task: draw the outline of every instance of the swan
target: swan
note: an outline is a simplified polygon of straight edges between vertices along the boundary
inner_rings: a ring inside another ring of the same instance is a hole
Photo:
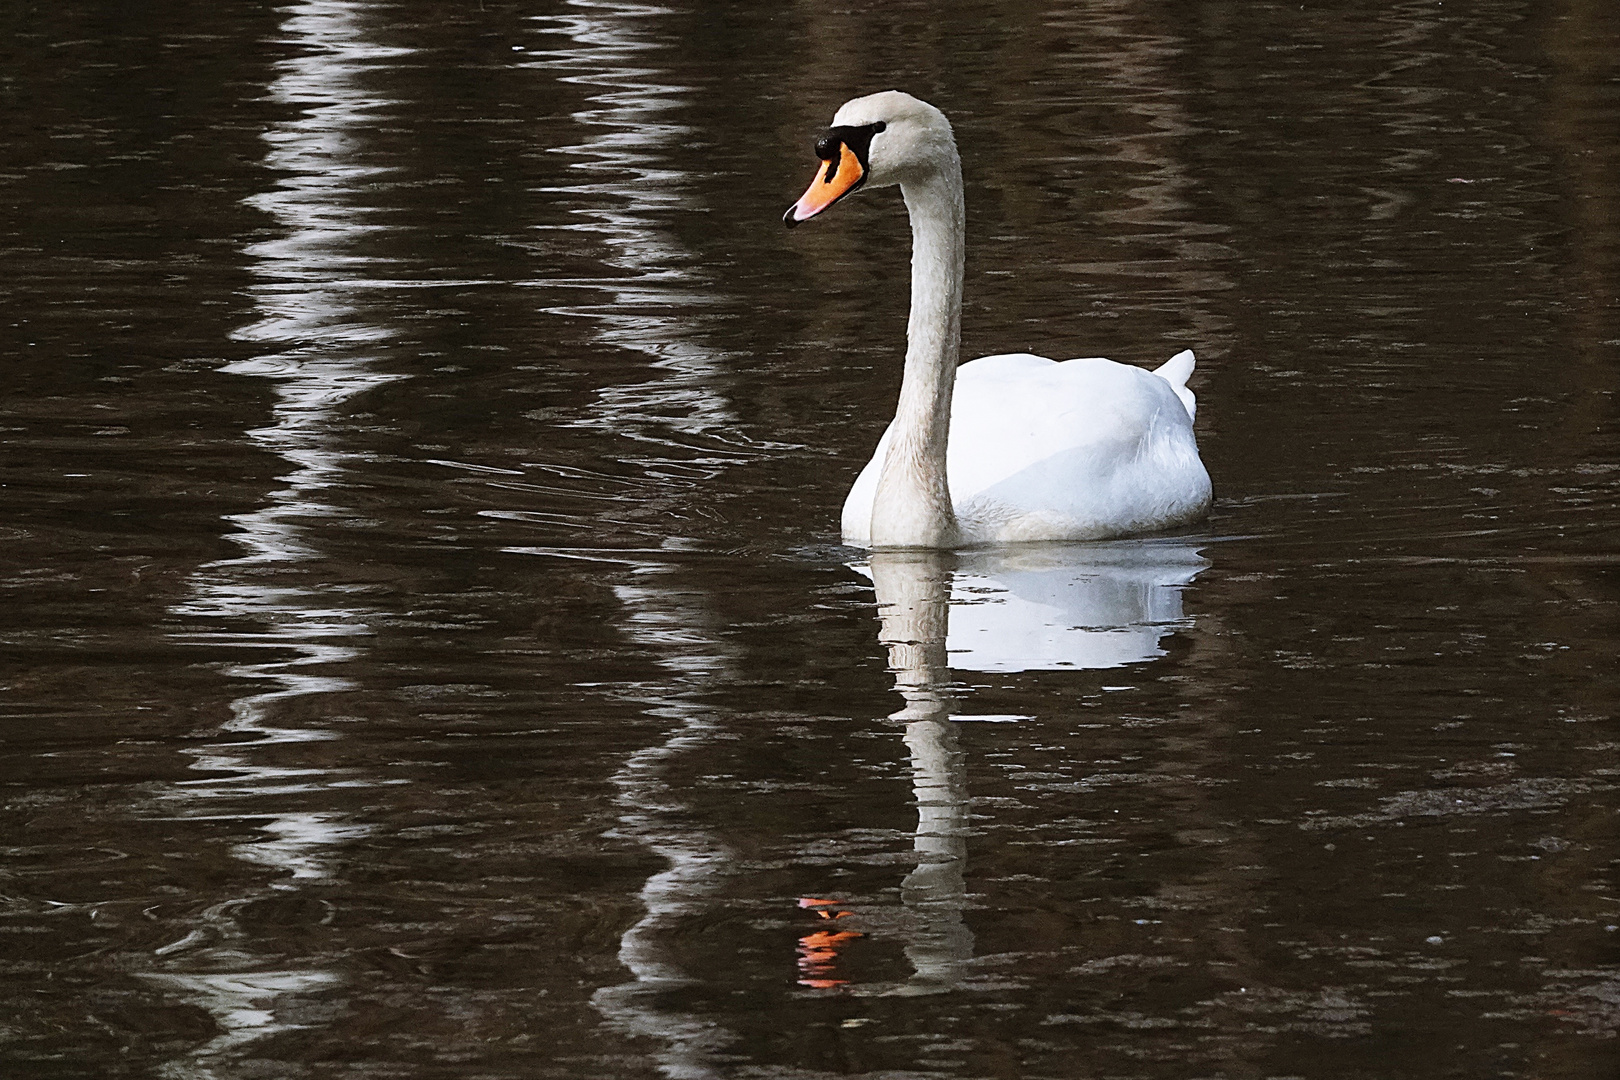
[[[1192,351],[1182,351],[1154,371],[1097,358],[1056,361],[1026,353],[986,356],[958,367],[965,214],[961,166],[951,126],[942,111],[908,94],[892,90],[853,99],[842,106],[815,148],[820,162],[810,186],[782,218],[790,229],[864,187],[900,186],[913,232],[911,296],[903,377],[895,416],[846,498],[841,523],[844,542],[862,547],[947,549],[1028,541],[1097,540],[1145,533],[1190,523],[1208,514],[1212,490],[1194,438],[1195,398],[1185,384],[1195,365]]]

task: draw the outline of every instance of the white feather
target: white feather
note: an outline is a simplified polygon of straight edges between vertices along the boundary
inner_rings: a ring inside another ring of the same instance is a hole
[[[957,368],[945,470],[962,543],[979,544],[1037,540],[1089,540],[1145,533],[1192,521],[1207,513],[1212,491],[1193,436],[1194,397],[1183,384],[1193,365],[1193,353],[1185,350],[1155,372],[1098,358],[1055,361],[1026,353],[984,357]],[[877,483],[891,438],[892,425],[849,493],[841,517],[845,541],[866,546]]]

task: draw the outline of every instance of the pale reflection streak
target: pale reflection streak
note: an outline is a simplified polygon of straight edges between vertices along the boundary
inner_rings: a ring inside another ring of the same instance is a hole
[[[671,165],[693,132],[670,117],[689,92],[656,65],[674,46],[662,25],[672,9],[646,4],[569,0],[570,13],[535,20],[569,39],[567,47],[531,54],[534,64],[562,81],[589,88],[590,97],[573,117],[586,133],[580,143],[555,149],[571,157],[581,180],[548,191],[569,212],[567,224],[544,226],[543,245],[570,251],[597,249],[606,273],[581,279],[544,279],[548,288],[561,284],[597,292],[600,300],[546,309],[551,314],[586,320],[600,345],[648,358],[652,376],[604,387],[579,423],[651,447],[640,497],[648,503],[687,501],[728,467],[759,451],[738,433],[730,404],[720,391],[725,357],[703,344],[698,313],[716,294],[694,268],[696,259],[661,221],[665,213],[699,213],[685,172]],[[619,957],[633,979],[597,990],[592,1003],[620,1031],[656,1040],[662,1073],[679,1079],[717,1076],[716,1055],[733,1037],[713,1021],[666,1007],[660,994],[700,980],[681,965],[674,943],[680,921],[701,911],[733,857],[716,835],[694,824],[668,774],[672,760],[705,746],[719,730],[711,715],[690,700],[716,672],[735,662],[703,594],[665,582],[676,566],[652,553],[630,560],[603,553],[603,565],[634,565],[614,591],[624,610],[627,636],[653,653],[669,677],[629,692],[650,714],[674,722],[660,741],[631,755],[612,777],[621,811],[615,835],[633,838],[669,862],[668,868],[648,879],[640,894],[646,913],[621,937]],[[591,557],[590,553],[529,549],[536,554]],[[665,537],[672,552],[682,544]]]
[[[390,105],[365,88],[367,69],[405,53],[367,41],[370,4],[348,0],[308,0],[293,7],[279,29],[297,54],[279,63],[269,97],[300,112],[266,132],[266,166],[284,175],[275,188],[249,200],[285,228],[283,237],[248,247],[258,281],[252,290],[261,318],[234,336],[278,351],[224,367],[225,373],[272,379],[277,395],[270,424],[247,434],[293,467],[263,508],[232,517],[244,555],[199,569],[190,600],[175,611],[190,621],[219,620],[256,627],[199,633],[191,639],[215,647],[263,649],[267,659],[228,668],[229,674],[270,688],[237,698],[216,742],[193,752],[193,767],[210,777],[178,784],[164,796],[168,812],[186,819],[256,820],[261,837],[230,849],[235,857],[277,872],[268,889],[286,890],[334,879],[336,850],[368,830],[310,799],[329,789],[367,782],[316,762],[315,745],[337,737],[329,730],[294,725],[292,704],[347,690],[352,683],[330,671],[360,654],[356,642],[367,633],[365,610],[322,580],[320,551],[306,523],[350,513],[333,499],[353,458],[336,444],[335,413],[346,400],[395,377],[374,370],[364,350],[389,335],[367,317],[356,290],[388,285],[369,278],[379,262],[357,248],[360,240],[385,228],[365,186],[382,170],[359,160],[365,132]],[[267,1035],[308,1024],[318,1010],[307,995],[339,985],[337,974],[312,968],[264,969],[236,913],[258,897],[252,895],[211,906],[194,932],[158,951],[162,967],[143,976],[188,997],[211,1014],[222,1033],[165,1067],[171,1076],[214,1077],[232,1069],[233,1053]],[[271,757],[296,759],[296,765],[273,764]]]
[[[581,142],[553,149],[576,159],[569,166],[585,175],[581,182],[544,190],[568,208],[569,224],[545,226],[547,243],[564,250],[603,244],[603,264],[617,273],[576,280],[547,278],[546,285],[570,284],[606,294],[594,302],[547,308],[548,313],[591,320],[594,336],[604,344],[649,356],[658,379],[604,387],[591,414],[580,423],[632,438],[666,442],[670,433],[717,435],[735,424],[732,408],[716,388],[724,372],[723,357],[694,338],[692,319],[716,297],[709,283],[695,270],[696,258],[660,220],[670,212],[701,213],[689,189],[687,173],[670,164],[694,131],[671,118],[691,89],[674,82],[657,64],[676,44],[658,31],[661,18],[675,12],[657,4],[568,0],[573,12],[534,20],[570,38],[569,48],[534,53],[532,63],[550,72],[564,71],[559,81],[591,88],[587,106],[572,115],[588,134]]]
[[[1020,551],[969,554],[959,562],[951,584],[951,621],[947,648],[953,668],[983,672],[1014,672],[1030,670],[1098,670],[1138,664],[1163,655],[1161,640],[1185,624],[1181,590],[1211,563],[1200,554],[1201,543],[1176,539],[1152,539],[1077,546],[1034,547]]]
[[[654,650],[671,677],[632,693],[652,714],[677,722],[661,742],[633,753],[612,777],[621,811],[618,827],[609,835],[633,838],[669,862],[668,868],[648,879],[639,895],[646,913],[622,935],[618,957],[633,976],[633,981],[597,990],[592,1002],[609,1021],[626,1033],[658,1039],[663,1047],[657,1055],[662,1073],[677,1080],[699,1080],[719,1076],[714,1058],[734,1037],[714,1021],[664,1007],[659,994],[702,981],[701,974],[684,970],[673,944],[682,920],[703,912],[705,900],[716,892],[733,855],[715,834],[696,825],[665,773],[672,759],[702,748],[720,729],[708,713],[687,698],[701,691],[715,672],[736,661],[705,613],[704,596],[658,585],[651,580],[675,568],[645,567],[635,582],[615,587],[615,593],[630,613],[626,627],[634,641]]]
[[[863,993],[916,994],[947,990],[961,983],[973,954],[974,938],[965,923],[969,799],[965,763],[951,715],[959,709],[952,687],[947,649],[950,616],[948,556],[937,553],[875,553],[869,559],[880,621],[879,640],[887,649],[890,669],[906,705],[890,718],[906,722],[904,740],[910,753],[913,793],[919,815],[912,846],[918,863],[902,882],[900,911],[875,911],[856,921],[873,925],[873,931],[900,937],[915,975],[904,983],[854,988]]]

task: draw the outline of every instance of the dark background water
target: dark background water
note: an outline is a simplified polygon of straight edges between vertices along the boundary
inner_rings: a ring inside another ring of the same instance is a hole
[[[1311,4],[1144,3],[628,4],[602,2],[32,4],[1,13],[1,668],[0,1056],[8,1076],[339,1077],[1613,1077],[1620,1060],[1617,648],[1620,643],[1620,10],[1604,0]],[[1198,350],[1199,438],[1218,496],[1208,525],[1177,540],[867,567],[837,540],[837,508],[891,412],[905,320],[908,231],[893,191],[871,192],[789,236],[776,220],[810,175],[812,140],[844,98],[893,85],[930,99],[954,118],[969,190],[965,355],[1021,350],[1155,364],[1184,346]],[[916,601],[880,631],[871,579]]]

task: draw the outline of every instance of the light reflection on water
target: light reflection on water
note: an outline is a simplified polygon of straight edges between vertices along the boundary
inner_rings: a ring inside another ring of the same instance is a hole
[[[571,283],[602,295],[592,302],[545,309],[549,315],[586,320],[589,336],[604,349],[624,349],[647,359],[650,378],[601,388],[581,424],[650,446],[623,457],[646,472],[645,500],[662,501],[694,496],[749,453],[736,447],[734,409],[720,390],[725,358],[703,343],[702,309],[723,299],[693,268],[697,260],[660,221],[660,214],[696,211],[687,174],[676,166],[677,149],[695,133],[668,118],[689,92],[656,66],[673,44],[657,33],[659,18],[674,12],[662,6],[570,0],[571,13],[539,20],[568,39],[570,47],[542,52],[532,61],[591,91],[586,106],[571,117],[587,134],[581,143],[553,148],[590,179],[550,189],[577,220],[557,227],[563,244],[577,231],[605,246],[604,276]],[[622,813],[608,837],[635,840],[670,864],[641,887],[643,914],[621,937],[617,956],[634,980],[597,990],[591,1001],[618,1031],[659,1041],[661,1067],[670,1077],[709,1077],[710,1063],[732,1038],[714,1022],[668,1014],[655,1004],[659,995],[700,980],[665,950],[663,939],[679,921],[696,916],[725,873],[732,856],[717,835],[693,821],[666,772],[671,759],[702,750],[721,730],[713,715],[689,699],[737,662],[701,592],[668,583],[675,568],[648,552],[633,555],[514,548],[522,553],[599,560],[603,567],[634,567],[612,586],[626,636],[649,650],[668,674],[658,685],[632,689],[627,696],[670,726],[658,742],[630,755],[611,778]],[[664,546],[679,550],[679,537],[665,537]]]
[[[291,9],[280,31],[299,53],[281,64],[269,96],[300,114],[265,133],[267,167],[286,174],[275,188],[246,200],[272,216],[285,234],[246,248],[259,280],[252,293],[262,318],[237,332],[238,339],[277,350],[224,366],[221,373],[270,380],[276,394],[270,424],[246,434],[292,467],[261,509],[229,517],[245,555],[198,568],[192,597],[174,609],[185,620],[234,627],[196,632],[184,640],[198,648],[260,651],[265,660],[227,666],[224,674],[272,689],[248,693],[234,701],[216,742],[188,751],[207,779],[180,782],[159,797],[165,811],[192,820],[221,819],[252,822],[261,835],[231,848],[233,856],[272,872],[266,890],[289,890],[337,878],[339,851],[371,830],[340,812],[320,808],[323,790],[374,782],[358,771],[320,766],[295,747],[340,738],[331,728],[290,725],[308,699],[351,691],[356,683],[337,672],[363,658],[369,611],[320,578],[324,555],[307,528],[312,521],[351,515],[340,494],[360,454],[344,448],[334,421],[346,401],[402,376],[377,370],[369,350],[392,335],[370,319],[360,290],[377,287],[378,260],[363,250],[365,239],[388,228],[385,209],[371,204],[375,182],[385,169],[365,162],[365,133],[400,104],[376,96],[366,74],[377,63],[396,62],[410,50],[378,46],[370,38],[374,7],[360,0],[307,0]],[[233,913],[253,897],[218,903],[203,913],[199,932],[160,951],[164,967],[144,977],[189,997],[212,1015],[222,1032],[167,1067],[170,1075],[210,1077],[248,1044],[309,1022],[311,1007],[302,1000],[342,984],[339,973],[317,968],[277,968],[275,956],[253,961],[247,935],[234,925]]]
[[[528,63],[564,83],[588,88],[587,106],[571,117],[587,133],[581,142],[547,148],[573,159],[568,167],[585,175],[581,181],[543,190],[566,210],[571,222],[541,230],[547,249],[567,249],[587,240],[604,246],[601,273],[582,280],[547,278],[547,285],[571,285],[598,295],[588,302],[546,308],[547,314],[589,320],[590,334],[604,346],[631,350],[651,359],[652,380],[604,387],[584,424],[634,439],[665,443],[672,434],[724,434],[736,424],[735,414],[722,391],[725,357],[702,343],[703,311],[726,301],[698,269],[699,257],[681,244],[662,220],[670,214],[703,213],[686,172],[677,165],[680,149],[698,133],[671,117],[688,104],[691,88],[675,84],[657,65],[677,44],[658,32],[660,18],[674,14],[674,9],[653,4],[568,0],[569,13],[535,18],[538,27],[567,37],[570,48],[538,51]],[[703,462],[693,481],[701,484],[734,458]]]
[[[969,552],[958,558],[950,582],[951,619],[945,645],[952,667],[967,671],[1008,673],[1037,670],[1097,670],[1140,663],[1163,655],[1159,640],[1184,623],[1180,590],[1211,564],[1200,553],[1208,541],[1156,539],[1088,545],[1040,545],[1024,550]],[[876,567],[857,563],[853,569],[871,578]]]
[[[934,993],[952,989],[972,975],[973,935],[964,922],[970,807],[966,756],[958,743],[957,724],[976,720],[1015,721],[1031,717],[975,716],[951,671],[1099,670],[1147,663],[1162,655],[1161,638],[1184,625],[1179,591],[1209,565],[1193,541],[1122,542],[1109,544],[1046,546],[1023,551],[975,552],[961,559],[930,553],[872,553],[862,570],[872,578],[880,624],[878,639],[886,648],[896,687],[906,704],[889,718],[904,723],[918,817],[913,848],[918,864],[901,884],[899,909],[849,910],[854,920],[840,930],[881,933],[903,940],[913,975],[902,983],[848,987],[860,995]],[[817,986],[850,985],[828,977],[834,969],[831,956],[818,961]]]

